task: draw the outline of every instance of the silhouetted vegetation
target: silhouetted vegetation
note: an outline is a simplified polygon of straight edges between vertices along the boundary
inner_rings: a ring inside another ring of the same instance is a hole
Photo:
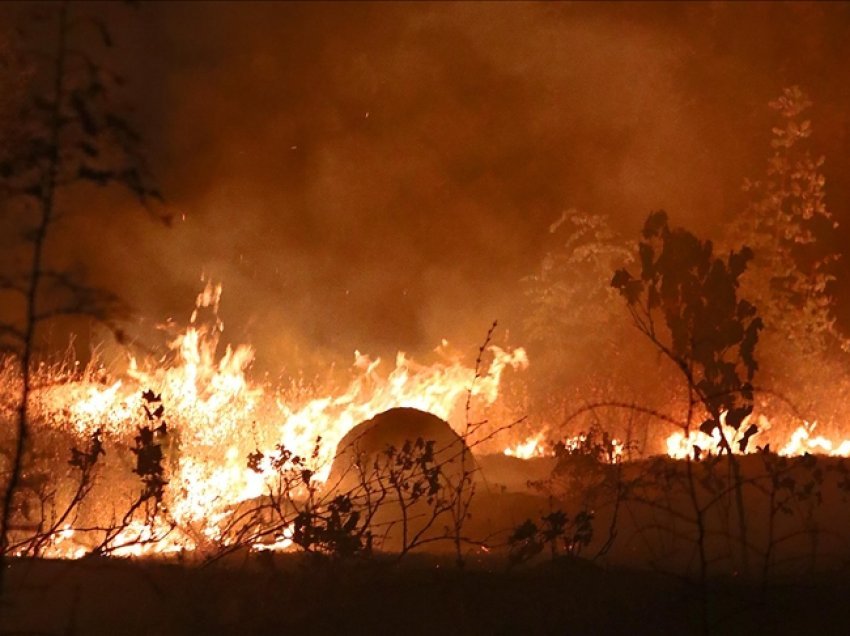
[[[97,18],[83,15],[73,16],[69,2],[43,6],[36,11],[29,26],[31,30],[48,29],[51,50],[27,51],[26,59],[33,60],[15,104],[13,141],[0,156],[0,192],[5,213],[15,215],[25,252],[24,265],[0,276],[0,291],[12,314],[4,310],[0,327],[0,347],[12,354],[19,365],[21,382],[16,399],[17,422],[13,448],[9,454],[0,512],[0,555],[9,554],[9,532],[17,492],[21,486],[29,443],[33,366],[37,363],[38,331],[47,322],[63,316],[81,315],[110,324],[124,309],[116,294],[87,284],[72,268],[55,268],[47,255],[47,241],[64,211],[62,195],[79,184],[116,185],[128,189],[142,205],[162,197],[152,185],[139,147],[141,139],[114,101],[113,91],[124,82],[101,61],[102,55],[93,53],[74,39],[97,33],[104,48],[113,46],[107,26]],[[0,594],[4,591],[0,568]]]

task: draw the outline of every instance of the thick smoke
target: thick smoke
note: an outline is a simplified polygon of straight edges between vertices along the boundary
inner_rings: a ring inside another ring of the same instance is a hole
[[[260,367],[270,370],[329,359],[347,360],[355,348],[383,354],[401,349],[421,354],[445,338],[471,350],[495,317],[515,331],[524,312],[519,280],[535,269],[545,251],[548,225],[569,207],[610,216],[619,231],[634,237],[649,210],[667,208],[675,222],[709,236],[743,207],[741,180],[763,170],[771,124],[767,103],[788,84],[802,84],[814,98],[815,145],[827,156],[829,203],[847,229],[849,85],[841,79],[850,57],[848,5],[588,4],[328,4],[161,3],[130,10],[110,7],[117,42],[116,60],[130,80],[129,96],[176,223],[166,230],[133,210],[119,197],[97,198],[96,209],[83,206],[52,247],[69,258],[82,258],[98,281],[123,294],[147,322],[187,316],[203,273],[224,283],[223,315],[228,338],[258,346]]]

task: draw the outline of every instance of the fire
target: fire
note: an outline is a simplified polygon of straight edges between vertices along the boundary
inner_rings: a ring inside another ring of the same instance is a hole
[[[40,382],[43,387],[32,396],[36,420],[83,439],[100,429],[106,439],[130,441],[143,421],[143,391],[148,390],[160,397],[171,447],[164,448],[169,467],[165,503],[178,528],[174,532],[132,524],[112,542],[115,554],[128,556],[152,552],[166,552],[196,548],[196,540],[220,540],[218,523],[227,509],[268,492],[271,467],[259,474],[247,467],[247,455],[258,450],[267,456],[273,455],[278,444],[309,460],[317,481],[326,480],[338,441],[358,423],[392,407],[406,406],[428,411],[448,421],[461,433],[468,394],[480,406],[491,406],[498,398],[500,381],[505,368],[523,369],[529,364],[524,350],[489,346],[490,363],[477,371],[438,348],[443,360],[431,365],[419,364],[400,351],[390,372],[382,373],[382,360],[355,351],[352,379],[346,388],[321,395],[293,395],[290,391],[253,382],[249,373],[255,352],[249,345],[228,346],[218,355],[223,325],[217,317],[222,287],[208,283],[199,295],[188,328],[170,343],[172,362],[131,359],[126,375],[103,382],[103,373],[85,373],[74,381]],[[49,552],[58,556],[76,556],[81,552],[71,527],[62,531]],[[290,537],[280,536],[273,545],[282,548],[292,543]],[[4,382],[15,382],[6,372]]]
[[[227,542],[223,527],[235,506],[268,493],[275,476],[271,461],[281,446],[307,460],[319,483],[327,478],[338,441],[357,424],[393,407],[415,407],[446,419],[461,434],[465,428],[467,396],[485,408],[497,402],[504,370],[528,367],[525,350],[488,346],[488,363],[476,370],[448,353],[445,341],[436,351],[441,361],[426,366],[399,352],[391,369],[384,373],[381,360],[356,351],[350,381],[340,389],[319,391],[293,390],[257,382],[250,375],[255,350],[246,344],[219,349],[223,326],[218,317],[222,286],[208,283],[200,294],[187,328],[169,343],[170,354],[162,360],[130,358],[127,371],[118,378],[93,364],[89,369],[40,367],[32,398],[33,423],[83,442],[100,430],[105,440],[128,446],[145,420],[146,390],[157,397],[167,429],[162,443],[167,470],[163,502],[170,521],[132,519],[103,547],[108,554],[131,556],[196,550],[206,543]],[[769,443],[783,455],[820,454],[850,456],[850,440],[836,441],[815,433],[816,424],[803,423],[785,440],[780,439],[766,417],[760,415],[755,421],[759,432],[751,436],[744,452],[753,452]],[[675,432],[666,439],[666,453],[673,458],[693,457],[695,448],[715,455],[722,449],[719,430],[710,435],[697,431]],[[42,547],[45,555],[76,559],[92,548],[81,529],[65,522]],[[550,428],[544,426],[523,440],[514,439],[501,451],[508,456],[525,459],[554,455],[554,446],[547,437]],[[5,395],[14,395],[21,382],[8,358],[0,361],[0,379]],[[292,546],[292,526],[254,546],[257,550],[285,550]],[[599,441],[584,433],[562,441],[566,452],[586,452]],[[603,441],[610,461],[622,461],[625,444],[606,435]],[[736,453],[740,451],[736,442],[751,423],[749,417],[736,432],[721,419],[723,431]],[[258,471],[248,467],[247,457],[259,450],[264,458]],[[485,440],[499,424],[473,428]],[[11,417],[7,403],[1,416]]]
[[[850,456],[850,439],[837,442],[826,437],[813,435],[818,423],[804,422],[795,429],[786,442],[779,439],[768,418],[760,414],[756,419],[758,430],[750,439],[743,452],[737,442],[750,424],[752,416],[746,417],[738,431],[725,423],[725,414],[721,414],[721,427],[726,438],[735,453],[753,453],[769,444],[781,456],[799,456],[807,453],[846,457]],[[692,430],[687,436],[681,431],[671,434],[665,441],[667,454],[672,458],[681,459],[694,456],[697,448],[700,453],[721,454],[723,450],[720,431],[715,428],[710,436],[698,430]]]
[[[597,440],[595,431],[590,432],[583,432],[571,437],[564,439],[558,444],[567,453],[591,454],[603,456],[608,463],[617,463],[623,460],[627,444],[615,438],[604,437]],[[526,439],[503,450],[503,455],[525,459],[553,456],[557,454],[552,445],[546,442],[548,427],[543,430],[526,438]]]
[[[546,430],[530,436],[523,441],[510,447],[504,449],[504,455],[523,459],[527,459],[546,456],[547,452],[545,446],[544,447]]]
[[[721,453],[723,449],[723,436],[735,452],[739,451],[738,440],[750,425],[752,416],[745,417],[738,430],[725,423],[725,412],[720,415],[720,427],[713,430],[709,435],[697,429],[689,431],[687,437],[683,431],[673,433],[666,440],[666,451],[669,456],[678,459],[694,457],[696,453],[712,454],[716,455]],[[753,452],[764,433],[770,428],[770,422],[763,416],[759,416],[758,421],[758,432],[749,439],[745,452]]]
[[[262,543],[256,543],[253,548],[258,551],[285,551],[289,549],[293,546],[293,542],[292,538],[294,533],[293,524],[287,524],[279,536],[276,537],[273,543],[266,544]]]
[[[589,453],[603,459],[608,463],[618,463],[622,461],[625,455],[626,447],[625,442],[613,437],[609,437],[603,433],[600,438],[597,431],[592,429],[590,432],[583,432],[573,437],[564,440],[563,445],[564,451],[570,453]]]
[[[817,422],[811,424],[805,422],[794,431],[786,445],[779,450],[779,455],[798,456],[807,453],[846,457],[850,456],[850,440],[846,440],[836,443],[826,437],[820,436],[812,437]]]

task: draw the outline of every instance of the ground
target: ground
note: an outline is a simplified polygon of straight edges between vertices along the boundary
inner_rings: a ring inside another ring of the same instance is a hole
[[[602,568],[587,561],[567,559],[510,569],[492,559],[472,562],[460,571],[450,559],[419,555],[401,564],[382,559],[345,563],[320,562],[302,555],[253,556],[211,566],[119,560],[87,559],[75,562],[15,561],[9,565],[9,592],[0,624],[0,634],[125,635],[231,634],[236,635],[323,634],[703,634],[702,608],[696,588],[675,578],[647,571]],[[709,634],[846,634],[850,619],[850,576],[835,573],[807,581],[766,590],[717,580],[711,582],[707,606]]]

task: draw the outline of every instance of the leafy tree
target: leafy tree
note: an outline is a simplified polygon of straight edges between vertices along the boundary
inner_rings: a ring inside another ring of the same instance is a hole
[[[725,413],[725,423],[737,430],[752,410],[753,391],[752,380],[758,367],[754,355],[762,322],[754,305],[738,296],[739,281],[753,252],[746,247],[724,259],[714,257],[712,242],[700,240],[686,230],[669,228],[666,212],[657,212],[650,215],[645,224],[639,250],[641,273],[636,278],[625,269],[617,270],[611,284],[625,298],[633,322],[678,369],[685,376],[693,404],[701,403],[709,417],[702,426],[708,434],[716,428],[722,433],[721,414]]]
[[[620,378],[617,373],[624,348],[621,341],[626,325],[618,308],[616,293],[609,285],[611,270],[629,264],[633,259],[631,246],[613,231],[606,216],[581,213],[571,209],[549,227],[551,235],[567,235],[559,245],[546,253],[537,271],[523,280],[528,309],[523,324],[523,339],[534,362],[529,372],[527,392],[530,403],[522,409],[526,412],[543,412],[549,420],[561,419],[559,415],[573,399],[606,389],[611,384],[617,384]]]
[[[814,156],[809,146],[812,129],[811,121],[805,116],[812,103],[804,91],[797,86],[784,89],[781,96],[769,105],[779,116],[779,123],[772,129],[771,152],[763,178],[756,180],[745,180],[744,189],[752,194],[752,203],[731,227],[731,239],[744,241],[754,250],[754,259],[746,276],[742,277],[742,289],[760,308],[768,336],[776,335],[778,341],[793,343],[802,354],[821,354],[835,344],[849,345],[835,327],[834,301],[827,288],[834,278],[829,269],[838,257],[836,253],[826,253],[821,246],[822,240],[837,224],[827,207],[825,197],[826,180],[822,170],[825,158]]]
[[[745,450],[749,440],[758,430],[753,424],[740,432],[746,417],[753,411],[753,378],[758,366],[755,359],[755,348],[763,325],[754,305],[738,296],[739,281],[753,255],[748,247],[732,252],[725,259],[714,256],[712,242],[700,240],[684,229],[670,229],[666,212],[654,212],[646,220],[639,248],[640,275],[634,276],[625,269],[617,270],[611,284],[625,298],[633,323],[679,371],[687,383],[688,409],[684,427],[687,436],[700,406],[705,418],[699,428],[708,435],[717,432],[733,473],[742,551],[742,566],[746,568],[746,526],[739,470],[732,445],[724,430],[724,423],[740,433],[735,441],[741,451]],[[700,519],[702,511],[691,481],[693,501],[701,534],[703,525]],[[706,564],[702,541],[700,542],[703,577]]]
[[[577,557],[585,547],[589,545],[593,537],[593,523],[594,515],[592,511],[582,510],[571,519],[563,510],[558,509],[541,516],[539,525],[529,518],[513,530],[507,541],[509,550],[509,564],[516,565],[531,560],[540,553],[548,544],[552,560],[562,555],[560,550],[563,549],[563,556]]]
[[[110,323],[123,306],[116,295],[88,284],[74,270],[52,267],[47,242],[69,207],[66,195],[70,188],[84,184],[123,187],[143,205],[162,199],[153,185],[140,148],[141,138],[114,99],[124,79],[101,62],[98,56],[114,46],[107,27],[99,18],[73,14],[70,3],[39,6],[30,26],[34,33],[46,28],[52,49],[25,52],[32,61],[30,74],[12,117],[18,137],[0,156],[0,206],[19,226],[22,248],[7,256],[0,282],[4,308],[0,330],[0,346],[13,354],[19,366],[20,387],[16,397],[16,433],[7,473],[0,516],[0,555],[6,554],[13,499],[22,477],[22,465],[27,447],[33,372],[40,327],[53,318],[79,314]],[[83,44],[91,41],[94,34],[103,46],[99,55]]]
[[[765,325],[760,357],[762,384],[771,390],[762,393],[762,406],[772,415],[783,412],[788,404],[792,405],[793,419],[801,412],[825,425],[840,425],[846,409],[848,355],[850,342],[836,326],[834,299],[829,288],[835,279],[837,255],[827,246],[837,224],[827,205],[826,181],[823,171],[824,157],[814,153],[811,136],[813,127],[808,116],[812,103],[804,91],[795,86],[786,89],[770,106],[778,120],[772,130],[771,149],[764,174],[759,180],[745,180],[744,187],[751,197],[751,203],[730,227],[725,243],[733,246],[742,242],[754,248],[754,259],[741,281],[743,294],[757,304]]]
[[[617,237],[605,216],[584,214],[571,210],[549,228],[553,234],[566,224],[569,234],[563,245],[545,255],[537,272],[525,278],[525,291],[530,307],[524,326],[530,339],[561,347],[573,347],[578,339],[592,328],[603,334],[616,318],[613,312],[607,312],[604,308],[612,306],[614,292],[608,284],[611,268],[631,263],[631,252],[626,243]]]

